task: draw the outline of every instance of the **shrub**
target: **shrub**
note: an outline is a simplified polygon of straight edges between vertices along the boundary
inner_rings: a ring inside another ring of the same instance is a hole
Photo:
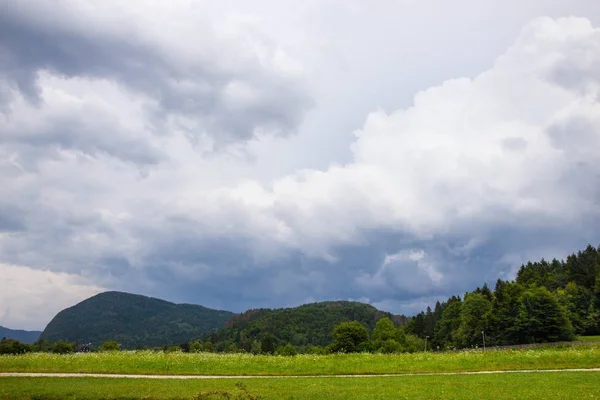
[[[326,354],[326,350],[324,347],[320,346],[312,346],[308,348],[306,352],[307,354],[324,355]]]
[[[292,344],[288,343],[287,345],[278,348],[276,353],[277,355],[288,356],[293,356],[297,355],[297,351],[295,347]]]
[[[56,343],[55,344],[52,349],[52,352],[58,354],[64,354],[73,353],[74,351],[73,346],[69,343],[64,341],[60,341]]]
[[[0,342],[0,354],[23,354],[29,352],[33,350],[32,346],[13,339],[9,339],[3,338]]]
[[[262,351],[262,345],[260,341],[256,340],[252,342],[251,349],[252,354],[254,354],[256,355],[261,353]]]
[[[101,351],[119,351],[120,349],[120,347],[118,343],[114,341],[106,341],[108,342],[104,342],[101,347]]]
[[[381,343],[379,347],[379,351],[382,353],[389,354],[401,352],[401,346],[396,340],[392,339],[389,339],[382,342]]]
[[[164,352],[167,353],[183,352],[182,348],[180,346],[174,345],[173,346],[169,346],[165,348]]]
[[[189,352],[192,353],[197,353],[202,351],[202,345],[197,341],[193,341],[189,346]]]
[[[420,338],[415,335],[410,334],[406,334],[403,346],[401,351],[411,353],[422,351],[424,350],[425,342],[424,340]]]

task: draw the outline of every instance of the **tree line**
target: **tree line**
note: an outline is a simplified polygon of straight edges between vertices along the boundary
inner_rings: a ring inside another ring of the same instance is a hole
[[[487,285],[461,296],[453,296],[445,302],[437,302],[433,310],[429,308],[410,319],[406,331],[422,338],[428,337],[433,348],[446,349],[482,346],[484,338],[489,345],[507,345],[564,341],[574,340],[575,335],[600,335],[600,249],[589,245],[585,250],[569,255],[565,262],[559,260],[531,262],[521,266],[514,281],[497,280],[493,292]]]
[[[116,341],[109,341],[105,342],[97,349],[87,344],[79,344],[79,342],[57,341],[56,342],[44,340],[39,340],[33,344],[28,344],[20,342],[19,340],[3,337],[0,341],[0,354],[11,354],[15,355],[19,354],[23,354],[31,352],[42,352],[60,354],[68,354],[76,352],[103,351],[116,351],[121,350],[121,346]]]

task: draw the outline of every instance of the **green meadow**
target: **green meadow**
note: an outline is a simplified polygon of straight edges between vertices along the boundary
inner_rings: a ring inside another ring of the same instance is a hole
[[[577,336],[576,340],[580,341],[591,342],[599,342],[600,345],[600,335],[597,336]]]
[[[600,367],[600,346],[588,346],[521,350],[483,351],[479,350],[441,353],[425,352],[410,354],[396,354],[390,355],[365,353],[325,355],[299,355],[291,357],[241,354],[187,353],[169,353],[145,351],[127,352],[83,353],[64,355],[41,353],[30,353],[22,355],[0,355],[0,372],[54,372],[132,374],[226,375],[263,376],[358,374],[393,374],[509,370],[586,368]]]
[[[167,379],[163,380],[137,379],[77,378],[0,378],[0,398],[5,399],[206,399],[287,399],[291,400],[316,399],[423,399],[530,399],[556,400],[578,399],[600,399],[600,372],[562,372],[556,373],[538,372],[483,375],[388,377],[344,378],[307,378],[243,379],[244,390],[235,386],[239,381],[232,379],[188,380]]]

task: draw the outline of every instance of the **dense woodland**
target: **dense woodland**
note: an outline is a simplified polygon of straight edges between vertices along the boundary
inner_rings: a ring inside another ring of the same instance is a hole
[[[370,330],[374,328],[377,321],[382,318],[387,318],[393,320],[398,324],[408,324],[408,318],[381,311],[370,305],[358,302],[340,301],[307,304],[299,307],[272,310],[266,309],[250,310],[243,314],[233,316],[220,331],[205,338],[216,351],[234,351],[238,350],[251,351],[259,347],[258,343],[270,353],[275,348],[289,343],[302,351],[315,346],[325,347],[333,341],[333,331],[336,326],[344,322],[357,321]]]
[[[179,305],[147,297],[114,292],[98,295],[58,314],[33,347],[14,340],[2,339],[0,353],[20,353],[35,350],[40,351],[69,352],[80,342],[88,342],[91,337],[96,338],[95,349],[114,350],[121,348],[153,348],[157,350],[184,351],[251,352],[257,354],[293,354],[297,352],[318,353],[366,351],[390,353],[482,347],[484,338],[488,346],[565,341],[573,340],[576,335],[600,335],[600,249],[589,245],[586,249],[571,255],[564,261],[539,261],[521,266],[515,281],[498,280],[493,290],[485,285],[461,296],[454,296],[412,317],[398,316],[378,310],[368,304],[344,301],[315,303],[287,309],[260,309],[238,314],[207,309],[201,306]],[[101,343],[110,339],[116,342]]]
[[[572,340],[575,335],[600,335],[600,251],[589,244],[586,249],[570,256],[564,261],[553,260],[549,262],[544,260],[521,266],[515,281],[498,280],[493,291],[485,285],[461,297],[453,296],[445,302],[436,304],[433,310],[429,308],[412,318],[405,331],[423,338],[429,336],[433,347],[442,349],[481,346],[484,334],[488,345],[504,345]]]

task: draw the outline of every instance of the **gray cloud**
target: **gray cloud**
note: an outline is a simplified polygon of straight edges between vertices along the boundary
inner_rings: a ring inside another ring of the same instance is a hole
[[[67,79],[108,80],[146,100],[146,129],[160,136],[174,129],[182,130],[193,142],[208,136],[216,148],[253,139],[259,134],[286,135],[294,133],[311,102],[298,74],[283,70],[277,65],[276,52],[269,43],[261,43],[270,58],[263,60],[243,44],[219,38],[203,18],[195,22],[201,27],[194,38],[177,37],[181,40],[193,40],[187,45],[167,46],[153,38],[155,27],[116,26],[92,13],[79,12],[65,3],[14,4],[5,1],[0,4],[0,78],[5,114],[10,112],[8,95],[16,90],[39,107],[44,102],[39,73],[43,71]],[[42,146],[51,142],[68,149],[73,147],[92,155],[101,151],[113,156],[138,163],[156,163],[161,157],[151,144],[119,140],[119,128],[91,116],[83,121],[75,114],[65,120],[53,121],[52,132],[38,133],[28,144]],[[162,20],[158,19],[151,22],[160,24]],[[25,135],[20,141],[29,139]]]
[[[23,212],[19,207],[13,204],[9,204],[5,205],[0,204],[0,232],[16,232],[25,230],[26,226],[22,218]]]

